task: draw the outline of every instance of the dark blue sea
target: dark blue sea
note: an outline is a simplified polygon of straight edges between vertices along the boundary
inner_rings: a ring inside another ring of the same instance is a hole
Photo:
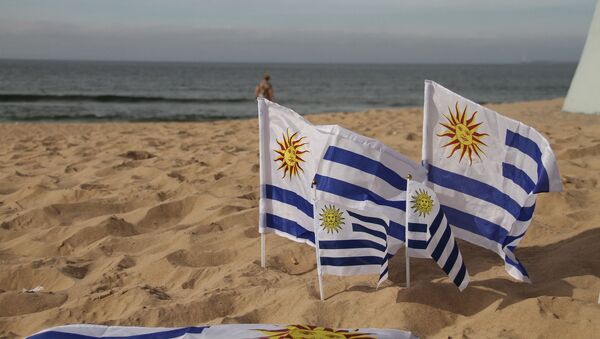
[[[275,92],[275,101],[303,114],[333,111],[355,111],[371,108],[422,106],[423,80],[431,79],[471,99],[481,103],[547,99],[565,96],[576,67],[576,63],[473,64],[257,64],[117,62],[63,61],[26,61],[0,60],[0,121],[103,121],[113,120],[136,121],[179,121],[251,117],[256,116],[255,87],[265,71],[270,73]]]

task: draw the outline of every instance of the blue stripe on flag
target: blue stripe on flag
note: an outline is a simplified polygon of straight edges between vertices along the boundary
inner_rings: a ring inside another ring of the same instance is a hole
[[[403,242],[405,241],[405,229],[404,225],[398,223],[391,220],[390,221],[388,232],[389,236],[393,237]]]
[[[319,240],[319,249],[347,249],[366,248],[370,248],[378,250],[382,252],[386,252],[386,246],[380,244],[369,240],[358,240]]]
[[[315,240],[314,232],[307,230],[294,221],[268,213],[265,215],[266,219],[266,225],[267,227],[281,231],[291,235],[297,238],[308,240],[314,244]]]
[[[289,205],[294,206],[311,218],[313,218],[313,207],[311,203],[296,193],[292,191],[277,187],[278,186],[268,185],[264,185],[265,189],[266,198],[282,202]]]
[[[388,225],[387,224],[383,219],[372,217],[366,216],[347,210],[346,212],[352,217],[361,221],[373,224],[376,224],[381,226],[387,229]]]
[[[505,255],[505,262],[514,267],[524,276],[527,277],[529,277],[527,271],[526,271],[524,266],[518,261],[515,261],[511,259],[508,255]]]
[[[324,159],[351,167],[376,176],[401,191],[406,191],[406,180],[380,162],[356,153],[334,146],[329,146],[324,156]]]
[[[482,236],[498,243],[503,244],[508,234],[506,230],[500,226],[485,219],[480,218],[445,205],[440,205],[448,221],[448,223],[454,226]]]
[[[383,258],[374,256],[368,256],[346,257],[324,257],[320,257],[321,265],[334,266],[350,266],[371,265],[375,265],[373,264],[379,265],[383,263]]]
[[[408,223],[408,231],[410,232],[427,233],[427,224],[417,223]],[[408,242],[408,246],[409,248],[418,249],[423,249],[427,248],[427,243],[429,243],[425,240],[419,240],[409,239]]]
[[[519,235],[513,236],[508,235],[505,239],[503,246],[504,247],[508,247],[512,251],[514,251],[514,247],[517,247],[515,246],[507,246],[510,244],[515,240],[522,238],[525,235],[526,231]],[[510,248],[513,247],[512,249]]]
[[[535,204],[531,205],[533,206],[525,207],[521,208],[521,212],[517,218],[517,220],[522,221],[530,221],[533,216],[535,208]]]
[[[408,243],[408,247],[414,249],[426,249],[427,247],[427,241],[423,240],[415,240],[409,239]]]
[[[427,231],[427,224],[417,223],[408,223],[408,231],[411,232],[415,232],[426,233]]]
[[[549,192],[549,180],[548,175],[542,160],[542,153],[537,143],[530,139],[515,132],[507,130],[505,142],[507,146],[515,148],[532,158],[537,163],[538,169],[537,167],[538,178],[536,186],[532,193]]]
[[[95,339],[95,338],[112,339],[164,339],[180,337],[188,333],[202,333],[204,329],[208,328],[209,326],[204,327],[189,327],[159,332],[155,332],[142,334],[125,336],[121,335],[117,336],[103,336],[99,337],[88,335],[56,331],[49,331],[33,335],[27,338],[36,339]]]
[[[462,264],[460,269],[453,281],[455,285],[459,286],[461,285],[466,273],[466,266],[463,260],[463,264]]]
[[[444,216],[443,210],[440,208],[436,217],[433,221],[430,226],[430,233],[431,235],[436,234],[437,231],[439,227],[440,226]]]
[[[502,173],[505,178],[509,179],[519,186],[528,194],[532,192],[535,188],[535,184],[531,178],[523,171],[515,166],[511,164],[506,163],[502,163]]]
[[[355,232],[360,232],[369,234],[382,239],[386,241],[387,236],[386,233],[381,232],[368,228],[356,223],[352,223],[352,230]]]
[[[439,260],[449,240],[451,233],[451,228],[449,227],[445,227],[444,231],[437,244],[436,247],[432,253],[431,256],[436,262]]]
[[[377,204],[399,209],[405,212],[406,205],[406,201],[393,201],[387,200],[367,189],[363,187],[352,184],[345,181],[317,174],[315,175],[316,185],[316,189],[327,192],[349,199],[357,201],[370,201]]]
[[[448,258],[447,259],[443,269],[448,275],[456,262],[459,253],[457,244],[455,243],[454,242],[453,247],[453,248]]]
[[[508,195],[496,188],[480,181],[430,165],[428,176],[430,181],[440,186],[460,192],[480,199],[496,205],[510,213],[513,217],[518,218],[521,212],[521,206]]]

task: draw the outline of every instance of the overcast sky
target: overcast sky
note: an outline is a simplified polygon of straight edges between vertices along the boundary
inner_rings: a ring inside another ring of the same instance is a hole
[[[255,62],[329,62],[400,63],[404,62],[471,63],[542,61],[578,61],[597,0],[487,0],[327,0],[319,1],[257,0],[217,0],[213,1],[169,0],[0,0],[0,58],[184,61]]]

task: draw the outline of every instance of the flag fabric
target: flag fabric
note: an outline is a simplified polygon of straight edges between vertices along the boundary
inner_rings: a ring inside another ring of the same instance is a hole
[[[468,274],[450,228],[444,221],[443,213],[437,205],[433,216],[425,218],[417,218],[407,209],[408,195],[408,182],[424,181],[427,175],[424,168],[406,157],[392,150],[377,140],[365,137],[337,126],[326,126],[324,132],[332,135],[319,166],[315,177],[317,192],[317,200],[330,203],[330,208],[348,211],[348,220],[344,220],[346,229],[353,231],[351,236],[345,233],[331,235],[325,234],[328,243],[326,251],[320,247],[323,230],[317,232],[320,256],[332,256],[335,250],[336,261],[325,261],[336,263],[361,263],[361,251],[368,253],[369,268],[339,265],[334,268],[325,267],[323,273],[334,272],[338,274],[356,274],[368,270],[372,273],[380,266],[380,283],[387,277],[389,260],[400,248],[408,236],[409,255],[416,257],[433,258],[445,271],[461,290],[468,284]],[[356,241],[353,237],[363,239],[361,234],[355,231],[354,222],[364,228],[365,224],[373,234],[379,235],[381,242],[371,238],[370,242]],[[383,251],[384,236],[386,240],[385,254],[380,263],[378,255],[370,255],[378,251]],[[322,221],[314,229],[325,228]],[[342,251],[346,247],[352,247],[352,251]],[[408,234],[404,226],[409,225]],[[405,180],[410,175],[413,180]],[[324,209],[321,218],[326,214]]]
[[[311,186],[318,162],[327,143],[327,135],[316,128],[297,113],[290,109],[279,105],[263,98],[258,98],[259,124],[260,181],[259,222],[259,233],[266,233],[272,232],[298,242],[306,243],[314,247],[313,214],[313,192]]]
[[[317,192],[317,198],[334,203],[345,208],[360,210],[368,210],[377,215],[388,219],[390,226],[388,230],[389,251],[392,256],[403,244],[405,240],[405,232],[404,228],[406,204],[406,177],[410,175],[417,180],[426,180],[426,171],[423,167],[377,140],[363,136],[338,126],[316,126],[324,133],[331,134],[315,177]],[[421,251],[413,251],[410,255],[427,257],[425,253]]]
[[[413,180],[409,180],[407,186],[407,204],[406,218],[408,245],[411,248],[424,249],[429,257],[431,257],[461,291],[469,284],[469,276],[461,254],[452,232],[435,193],[423,184]]]
[[[432,81],[425,81],[425,89],[422,160],[428,171],[428,183],[435,191],[442,205],[442,209],[456,237],[496,252],[504,259],[507,272],[513,277],[522,281],[530,281],[525,268],[516,258],[514,252],[516,247],[525,234],[533,216],[537,193],[562,191],[562,186],[555,157],[547,140],[536,130],[520,122],[510,119],[460,96]]]
[[[411,332],[393,329],[368,328],[338,329],[307,325],[259,324],[230,324],[173,328],[118,326],[90,325],[86,324],[77,324],[54,327],[44,330],[29,336],[30,339],[52,339],[57,338],[80,339],[107,338],[138,339],[158,339],[181,338],[197,339],[208,338],[220,339],[245,338],[323,338],[327,337],[336,338],[355,338],[410,339],[417,338]]]
[[[337,207],[335,203],[320,200],[315,203],[316,209],[315,231],[318,244],[317,248],[320,265],[318,264],[319,274],[344,275],[356,275],[379,274],[378,286],[388,278],[388,235],[389,221],[383,218],[370,215],[368,211],[376,211],[377,206],[364,210],[354,210]]]

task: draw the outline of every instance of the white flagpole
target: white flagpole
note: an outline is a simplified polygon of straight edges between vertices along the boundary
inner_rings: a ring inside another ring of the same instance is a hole
[[[269,130],[268,107],[261,98],[257,101],[258,105],[259,138],[259,164],[263,162],[262,158],[269,150],[264,148],[268,147],[268,142],[264,142],[268,139]],[[260,206],[262,203],[262,199],[265,195],[263,184],[266,182],[266,174],[262,166],[259,170],[260,183],[260,195],[261,199],[259,203],[259,227],[265,225],[264,215],[262,213],[262,207]],[[266,233],[260,233],[261,251],[260,257],[261,259],[261,267],[266,268]],[[266,230],[262,229],[263,232]]]
[[[409,208],[408,203],[409,197],[408,195],[410,182],[413,176],[409,174],[407,177],[407,195],[406,199],[407,205],[406,203],[405,224],[405,251],[406,279],[406,287],[410,289],[410,261],[409,248],[408,243],[409,245],[408,233],[409,235],[408,228],[408,222]]]
[[[318,233],[318,228],[316,214],[317,216],[316,191],[316,180],[313,180],[311,187],[313,190],[313,230],[315,237],[315,248],[317,268],[317,275],[319,288],[320,298],[321,301],[324,301],[324,290],[321,271],[321,266],[319,252],[319,243],[317,235]]]
[[[266,238],[264,233],[262,233],[260,234],[261,240],[261,267],[264,268],[266,267]]]

